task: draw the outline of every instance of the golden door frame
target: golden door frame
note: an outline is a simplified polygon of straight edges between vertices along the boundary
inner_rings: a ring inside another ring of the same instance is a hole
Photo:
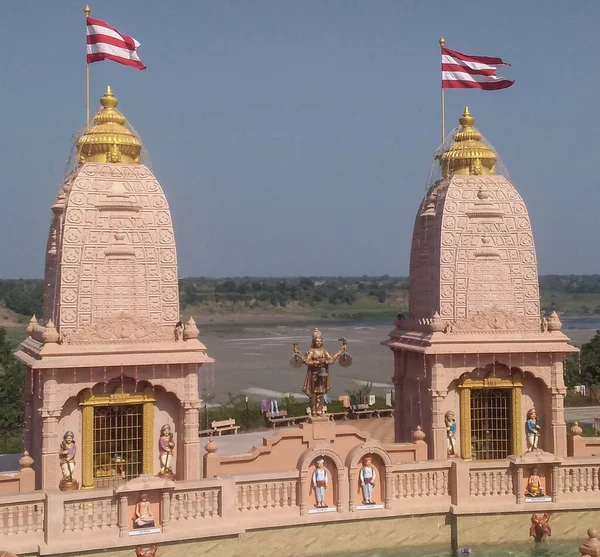
[[[521,423],[522,391],[523,383],[521,377],[514,375],[508,378],[491,377],[480,379],[464,378],[459,381],[458,385],[460,397],[460,427],[461,457],[466,460],[472,460],[472,438],[470,415],[471,417],[471,389],[511,389],[511,397],[512,426],[511,453],[515,455],[521,454],[522,446],[522,433],[523,427]]]
[[[154,441],[154,406],[156,398],[152,388],[148,387],[141,393],[124,393],[120,387],[112,394],[93,394],[90,388],[81,392],[79,404],[82,408],[82,489],[88,489],[93,488],[93,448],[94,426],[94,407],[99,406],[132,405],[142,405],[142,474],[153,475]]]

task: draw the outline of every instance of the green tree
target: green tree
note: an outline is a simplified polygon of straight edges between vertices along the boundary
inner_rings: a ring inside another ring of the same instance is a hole
[[[590,386],[600,384],[600,330],[597,330],[595,336],[581,347],[580,360],[574,355],[570,355],[567,359],[567,367],[565,373],[565,380],[568,386],[572,386],[578,384],[584,384]]]
[[[7,337],[5,328],[0,327],[0,428],[9,429],[13,429],[22,428],[24,421],[24,401],[23,401],[25,377],[23,368],[20,363],[16,360],[12,352],[13,348]]]

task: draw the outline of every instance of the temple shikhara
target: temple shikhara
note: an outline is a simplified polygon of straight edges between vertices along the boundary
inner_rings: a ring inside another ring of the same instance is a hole
[[[46,253],[43,316],[33,316],[16,355],[26,369],[25,450],[18,469],[0,472],[0,549],[24,555],[159,556],[218,554],[249,557],[271,554],[297,557],[375,551],[427,544],[458,548],[481,544],[534,540],[584,538],[586,528],[600,517],[600,440],[583,436],[577,423],[568,429],[564,417],[564,361],[574,351],[557,314],[541,314],[534,236],[526,205],[500,164],[497,153],[474,126],[475,119],[466,108],[458,127],[435,155],[433,177],[417,210],[410,256],[410,305],[408,314],[398,316],[380,351],[388,355],[395,388],[394,418],[395,442],[383,442],[342,415],[327,410],[327,396],[339,370],[352,364],[345,336],[338,350],[315,329],[305,353],[295,344],[289,363],[305,370],[303,390],[310,400],[305,417],[270,416],[272,430],[202,439],[199,424],[201,382],[212,362],[192,316],[180,315],[176,243],[166,194],[144,161],[142,141],[117,107],[118,101],[108,87],[96,115],[77,140],[74,163],[52,206]],[[600,544],[591,533],[590,547]]]

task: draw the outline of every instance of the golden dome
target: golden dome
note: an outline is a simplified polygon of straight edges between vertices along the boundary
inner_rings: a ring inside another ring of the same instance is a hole
[[[443,176],[458,175],[495,175],[496,154],[482,140],[482,135],[473,125],[475,120],[466,107],[463,115],[459,120],[461,127],[454,137],[454,142],[449,149],[439,156]]]
[[[127,120],[117,108],[118,100],[112,93],[110,86],[108,86],[104,95],[100,100],[102,108],[94,118],[95,125],[88,127],[85,132],[77,141],[77,158],[79,165],[88,162],[100,162],[134,164],[139,164],[142,144],[136,135],[126,126]]]

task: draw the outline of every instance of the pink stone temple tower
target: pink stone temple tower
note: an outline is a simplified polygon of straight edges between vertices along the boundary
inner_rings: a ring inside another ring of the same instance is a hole
[[[445,416],[451,410],[456,418],[455,456],[467,459],[502,459],[510,455],[520,455],[526,451],[525,421],[528,410],[535,406],[541,428],[539,448],[559,456],[567,456],[563,400],[566,391],[563,379],[563,364],[567,353],[575,350],[561,331],[561,323],[555,312],[547,318],[541,316],[536,254],[530,220],[524,201],[508,179],[496,173],[496,154],[474,126],[474,119],[466,108],[452,144],[437,156],[442,177],[430,186],[416,214],[410,258],[409,315],[396,318],[395,327],[385,343],[394,353],[395,417],[396,442],[411,440],[411,432],[420,424],[428,438],[430,458],[445,459],[450,451]]]
[[[105,486],[143,474],[156,475],[160,469],[158,442],[162,425],[169,424],[176,448],[170,466],[178,479],[198,479],[202,477],[198,426],[200,369],[204,364],[211,363],[192,317],[180,325],[177,260],[172,220],[165,194],[151,170],[140,162],[142,143],[117,108],[118,101],[108,87],[94,120],[77,142],[77,165],[64,182],[53,205],[46,259],[43,321],[32,318],[26,338],[16,355],[27,366],[26,405],[26,446],[35,461],[38,489],[57,489],[60,480],[59,449],[65,431],[73,431],[77,449],[75,477],[82,489]]]

